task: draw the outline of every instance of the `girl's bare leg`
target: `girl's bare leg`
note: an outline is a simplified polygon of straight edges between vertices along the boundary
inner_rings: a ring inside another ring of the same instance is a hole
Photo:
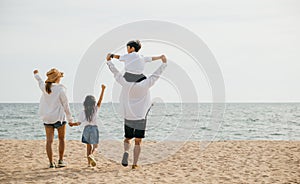
[[[87,144],[87,157],[91,154],[92,146],[91,144]],[[88,159],[87,158],[88,162],[88,166],[90,166],[90,160]]]
[[[91,153],[92,149],[92,145],[91,144],[87,144],[87,158]],[[88,158],[88,165],[90,165],[90,162]]]
[[[87,156],[89,166],[92,165],[90,166],[94,167],[96,166],[96,162],[93,156],[94,152],[97,150],[98,144],[92,144],[94,145],[89,144],[89,151],[88,149],[89,154]]]
[[[97,153],[98,148],[98,144],[93,144],[93,147],[91,152],[92,156],[96,151]]]

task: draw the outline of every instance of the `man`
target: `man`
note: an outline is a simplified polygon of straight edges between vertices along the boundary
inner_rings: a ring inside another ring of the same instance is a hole
[[[149,90],[154,84],[165,69],[167,65],[167,61],[165,56],[162,57],[162,64],[149,78],[145,78],[136,82],[127,82],[120,72],[118,70],[111,61],[111,54],[108,54],[106,60],[107,58],[107,64],[110,70],[114,75],[115,79],[122,87],[122,91],[120,97],[120,103],[122,112],[124,119],[124,129],[125,133],[124,146],[124,152],[122,162],[122,166],[128,166],[128,159],[129,153],[128,153],[130,146],[130,142],[134,137],[135,145],[133,152],[134,156],[133,162],[132,169],[136,169],[139,156],[141,150],[141,146],[142,138],[145,138],[146,118],[147,114],[151,106],[150,96],[150,92]]]

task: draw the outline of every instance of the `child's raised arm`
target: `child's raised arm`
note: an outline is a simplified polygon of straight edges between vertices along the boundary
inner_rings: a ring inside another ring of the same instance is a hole
[[[166,55],[162,55],[160,56],[156,56],[152,57],[152,61],[158,60],[161,59],[162,61],[167,58],[164,56]]]
[[[120,55],[113,54],[109,53],[107,56],[106,60],[107,59],[108,62],[110,59],[116,58],[114,59],[119,59],[120,57]]]
[[[99,109],[103,98],[105,87],[106,89],[106,86],[102,84],[101,87],[102,88],[101,93],[99,99],[97,103],[97,106]]]

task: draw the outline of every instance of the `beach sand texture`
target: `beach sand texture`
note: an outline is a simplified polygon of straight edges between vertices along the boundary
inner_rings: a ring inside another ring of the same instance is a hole
[[[188,142],[183,145],[179,151],[162,161],[155,163],[142,165],[138,170],[131,170],[131,167],[124,167],[115,161],[107,159],[102,153],[96,155],[97,165],[95,168],[87,167],[87,162],[85,157],[86,149],[85,145],[78,141],[67,141],[67,146],[65,154],[65,159],[68,163],[68,167],[52,169],[48,169],[48,161],[45,149],[45,141],[37,140],[0,140],[0,183],[94,183],[183,183],[290,183],[300,183],[300,141],[223,141],[213,142],[205,149],[201,150],[199,142]],[[54,141],[54,157],[56,161],[58,160],[57,140]],[[122,152],[122,142],[113,141],[111,144],[120,148],[120,152]],[[145,159],[145,155],[142,150],[140,160]],[[145,146],[155,143],[145,141]]]

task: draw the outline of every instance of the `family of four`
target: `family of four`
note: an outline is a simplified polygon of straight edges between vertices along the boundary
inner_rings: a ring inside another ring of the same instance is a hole
[[[145,136],[146,118],[151,106],[151,102],[149,89],[153,86],[167,66],[167,60],[164,55],[153,57],[145,57],[137,53],[141,48],[141,43],[137,40],[127,42],[127,54],[121,56],[114,54],[108,54],[106,58],[109,69],[113,74],[115,79],[122,87],[120,98],[120,103],[124,120],[124,130],[125,134],[124,145],[124,151],[121,163],[124,167],[128,166],[129,149],[131,144],[130,142],[134,137],[133,162],[132,169],[136,169],[138,160],[141,150],[141,144],[142,140]],[[96,166],[96,162],[93,156],[97,151],[99,140],[99,133],[97,123],[97,119],[104,93],[105,85],[101,86],[102,90],[98,101],[91,95],[86,96],[83,104],[84,108],[80,113],[76,122],[73,119],[70,110],[68,99],[65,92],[66,88],[60,83],[63,73],[56,69],[51,69],[47,74],[47,80],[44,82],[39,75],[38,70],[34,70],[34,76],[37,81],[42,92],[42,96],[40,102],[39,113],[44,124],[46,135],[46,150],[50,165],[49,168],[64,167],[68,164],[64,160],[66,124],[68,120],[69,127],[83,125],[84,129],[82,135],[82,142],[87,145],[87,154],[88,166]],[[162,64],[154,73],[147,78],[143,73],[146,62],[154,61],[155,60],[161,60]],[[57,128],[59,144],[59,159],[57,165],[54,161],[52,148],[55,130]],[[111,59],[117,59],[125,63],[125,72],[123,76],[114,65]]]

